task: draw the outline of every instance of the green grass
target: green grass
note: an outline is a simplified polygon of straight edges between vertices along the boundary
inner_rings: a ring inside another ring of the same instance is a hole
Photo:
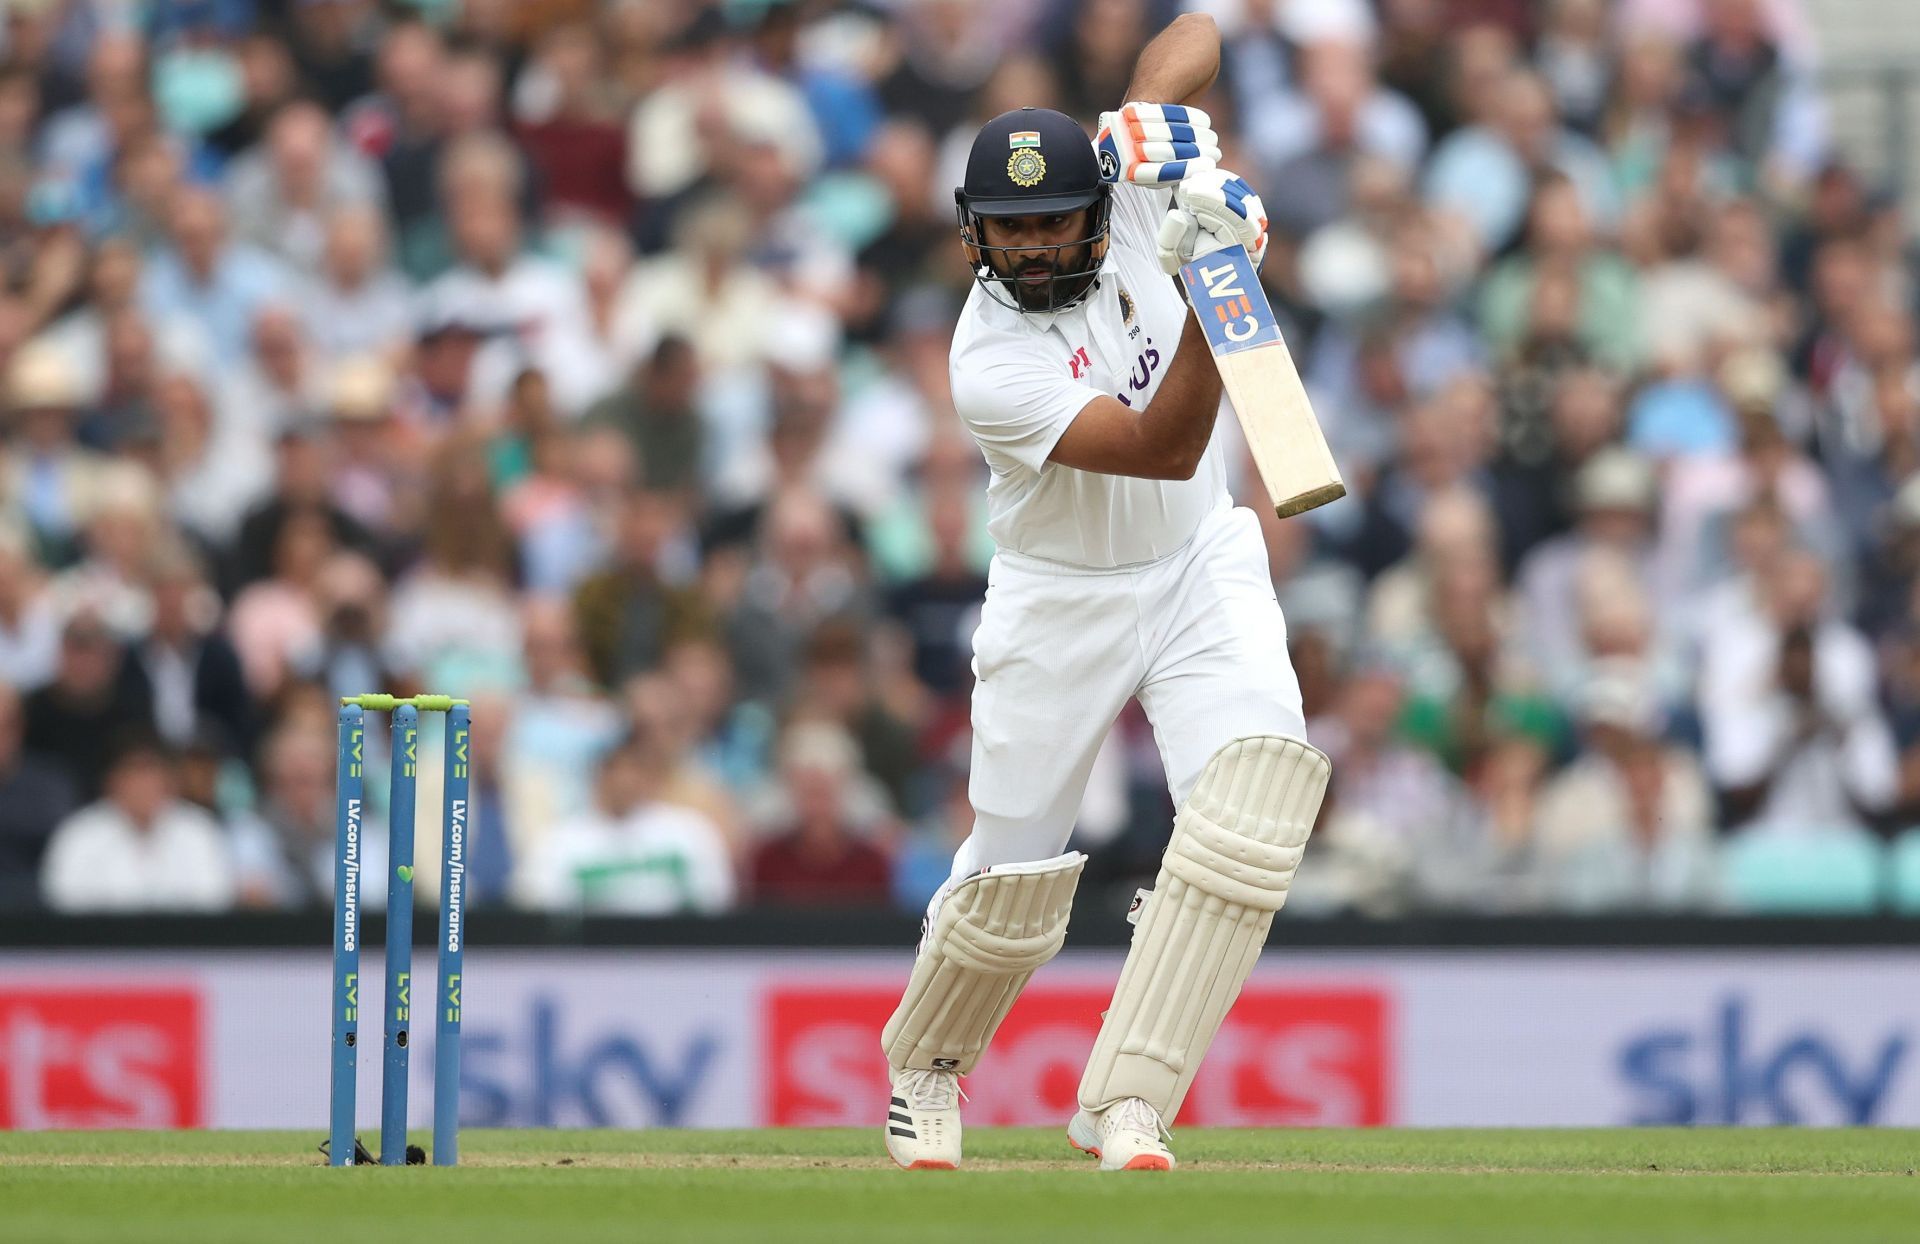
[[[466,1244],[589,1244],[600,1241],[890,1241],[1159,1240],[1562,1242],[1637,1241],[1735,1242],[1912,1240],[1920,1227],[1920,1132],[1880,1130],[1338,1131],[1179,1131],[1175,1142],[1183,1167],[1172,1174],[1104,1175],[1066,1150],[1057,1130],[981,1130],[968,1136],[968,1168],[956,1173],[903,1174],[887,1165],[874,1130],[737,1132],[475,1131],[463,1136],[460,1168],[326,1170],[314,1149],[318,1133],[0,1133],[0,1237],[23,1244],[165,1241],[216,1244],[309,1240],[354,1244],[456,1240]]]

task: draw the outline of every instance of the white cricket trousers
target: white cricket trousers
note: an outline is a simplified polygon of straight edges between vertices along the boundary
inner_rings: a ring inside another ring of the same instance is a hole
[[[1183,548],[1155,562],[1111,570],[1082,569],[1002,550],[993,557],[982,615],[974,640],[970,798],[976,816],[972,833],[956,854],[952,876],[956,880],[982,867],[1049,858],[1065,851],[1096,753],[1128,698],[1137,696],[1151,722],[1176,808],[1215,751],[1238,737],[1266,734],[1305,739],[1301,694],[1288,652],[1286,626],[1269,577],[1267,554],[1255,514],[1223,499]]]

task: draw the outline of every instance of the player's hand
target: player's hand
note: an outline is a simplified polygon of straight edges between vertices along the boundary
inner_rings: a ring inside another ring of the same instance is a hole
[[[1233,244],[1243,246],[1256,267],[1263,261],[1268,239],[1267,216],[1263,202],[1242,177],[1222,169],[1212,169],[1189,178],[1175,186],[1173,206],[1161,224],[1157,240],[1158,261],[1168,274],[1176,274],[1182,265]]]
[[[1104,180],[1146,186],[1168,186],[1216,167],[1221,155],[1217,136],[1205,111],[1181,105],[1128,102],[1117,111],[1101,113],[1096,141]]]

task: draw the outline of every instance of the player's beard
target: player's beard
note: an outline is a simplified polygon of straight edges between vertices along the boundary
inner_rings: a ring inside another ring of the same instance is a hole
[[[1072,305],[1082,297],[1098,274],[1090,266],[1092,241],[1083,241],[1057,248],[1051,264],[1034,256],[1022,256],[1008,270],[1001,267],[1002,255],[990,255],[990,261],[996,274],[1012,292],[1021,309],[1028,312],[1046,312]],[[1030,275],[1037,279],[1022,279]]]

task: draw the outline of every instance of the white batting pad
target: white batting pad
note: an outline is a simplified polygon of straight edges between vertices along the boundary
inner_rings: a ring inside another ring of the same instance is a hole
[[[1154,889],[1138,919],[1127,959],[1080,1086],[1080,1105],[1094,1112],[1126,1097],[1144,1098],[1171,1124],[1199,1066],[1262,949],[1274,914],[1282,907],[1331,775],[1327,756],[1299,740],[1273,735],[1234,740],[1212,757],[1180,811]]]
[[[991,867],[957,882],[940,904],[922,944],[904,997],[883,1031],[883,1048],[892,1067],[970,1072],[1034,971],[1057,953],[1063,943],[1074,893],[1087,856],[1074,852],[1040,861]]]

